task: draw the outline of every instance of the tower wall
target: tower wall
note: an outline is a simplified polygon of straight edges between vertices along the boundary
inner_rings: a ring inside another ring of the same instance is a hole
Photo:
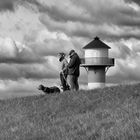
[[[96,57],[108,57],[108,49],[99,48],[96,48],[92,49],[86,49],[85,52],[85,58]]]
[[[105,85],[105,67],[96,66],[92,67],[94,66],[90,67],[88,67],[88,88],[91,89],[100,87],[104,87]]]

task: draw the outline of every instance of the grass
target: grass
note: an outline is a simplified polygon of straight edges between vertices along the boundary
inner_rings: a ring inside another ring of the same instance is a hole
[[[99,89],[86,91],[70,92],[70,91],[60,94],[46,95],[25,97],[12,99],[2,100],[0,102],[0,140],[139,140],[140,138],[140,84],[136,84],[134,85],[123,85],[112,87],[107,87],[103,89]]]

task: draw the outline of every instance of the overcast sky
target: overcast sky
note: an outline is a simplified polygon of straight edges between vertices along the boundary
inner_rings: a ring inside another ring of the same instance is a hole
[[[107,74],[107,83],[116,83],[140,81],[140,1],[136,0],[0,0],[0,97],[3,98],[7,96],[9,97],[18,95],[39,94],[36,88],[39,84],[52,85],[59,85],[59,64],[57,56],[57,53],[62,51],[68,53],[71,49],[75,49],[80,56],[83,57],[83,47],[96,36],[99,36],[101,40],[108,44],[111,48],[109,55],[115,59],[115,67],[110,68]],[[79,80],[81,87],[87,83],[86,72],[82,67],[81,70],[81,75]]]

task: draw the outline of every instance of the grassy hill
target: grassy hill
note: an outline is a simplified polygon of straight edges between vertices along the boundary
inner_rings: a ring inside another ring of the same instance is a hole
[[[61,94],[56,94],[50,95],[26,97],[4,100],[0,100],[0,140],[139,140],[140,138],[140,84],[136,84],[134,85],[123,85],[112,87],[107,87],[103,89],[99,89],[87,91],[70,92],[65,92]]]

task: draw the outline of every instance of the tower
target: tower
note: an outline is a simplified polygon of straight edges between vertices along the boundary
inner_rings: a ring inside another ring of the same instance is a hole
[[[106,78],[106,73],[109,67],[114,66],[114,58],[109,58],[108,55],[108,51],[110,48],[110,47],[100,40],[99,37],[95,37],[93,41],[90,42],[90,43],[83,47],[83,48],[85,51],[85,55],[83,59],[82,58],[82,62],[81,66],[86,68],[88,76],[88,87],[89,89],[100,88],[105,86]]]

